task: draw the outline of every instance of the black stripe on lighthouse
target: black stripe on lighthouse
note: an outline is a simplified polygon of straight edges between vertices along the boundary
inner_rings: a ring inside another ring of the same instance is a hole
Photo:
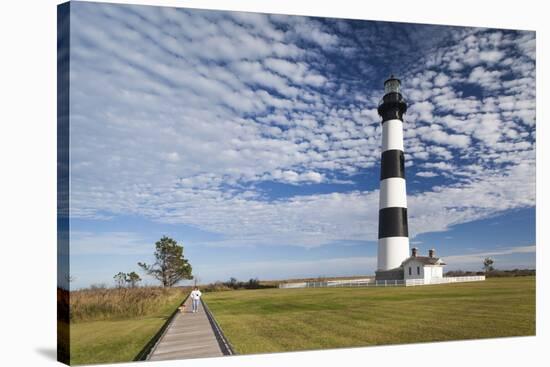
[[[394,92],[387,94],[383,96],[382,103],[379,105],[378,110],[379,115],[382,117],[382,123],[383,123],[389,120],[396,119],[403,121],[403,115],[406,111],[407,107],[400,93]]]
[[[387,207],[379,210],[379,231],[378,238],[395,237],[408,237],[408,231],[407,208],[397,207]]]
[[[383,180],[389,178],[397,177],[401,178],[405,178],[404,157],[404,153],[400,150],[397,149],[393,150],[388,150],[383,152],[381,156],[381,173],[380,180]]]

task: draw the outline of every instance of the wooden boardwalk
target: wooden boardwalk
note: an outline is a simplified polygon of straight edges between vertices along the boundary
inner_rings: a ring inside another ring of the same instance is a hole
[[[199,307],[199,311],[193,314],[190,296],[185,303],[186,306],[185,313],[177,313],[168,326],[166,330],[150,353],[147,359],[152,361],[159,360],[165,360],[223,356],[222,346],[216,325],[211,323],[202,303]]]

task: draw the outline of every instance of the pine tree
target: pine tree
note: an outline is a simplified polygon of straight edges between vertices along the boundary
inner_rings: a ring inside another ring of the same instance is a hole
[[[154,255],[156,260],[154,264],[150,265],[141,262],[137,264],[148,274],[159,280],[164,287],[171,287],[180,281],[186,279],[192,279],[192,268],[187,259],[184,258],[183,251],[183,246],[178,245],[176,241],[168,237],[164,236],[154,244],[156,248]]]

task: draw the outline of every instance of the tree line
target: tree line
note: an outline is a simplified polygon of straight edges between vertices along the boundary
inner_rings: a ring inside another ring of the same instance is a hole
[[[277,284],[269,284],[261,283],[258,278],[251,278],[247,281],[240,281],[233,277],[232,276],[229,280],[224,282],[220,281],[208,284],[200,289],[205,292],[224,291],[228,290],[249,289],[277,288]]]
[[[503,277],[526,276],[532,276],[536,275],[536,269],[523,269],[501,270],[495,268],[495,260],[489,257],[485,257],[483,261],[482,267],[482,271],[474,271],[454,270],[446,272],[444,276],[451,276],[449,277],[460,276],[485,275],[487,278],[494,277]]]

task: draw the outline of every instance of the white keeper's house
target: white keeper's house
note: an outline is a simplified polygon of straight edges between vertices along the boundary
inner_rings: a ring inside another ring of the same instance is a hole
[[[405,280],[414,279],[423,279],[425,284],[431,284],[432,280],[437,281],[443,278],[443,266],[448,265],[443,262],[443,260],[435,256],[435,251],[433,248],[428,252],[428,256],[418,256],[418,250],[416,247],[411,250],[411,256],[406,259],[402,264],[403,270],[403,275]]]
[[[443,278],[443,266],[447,264],[440,258],[435,257],[435,250],[431,249],[428,256],[418,256],[417,252],[417,248],[412,248],[411,256],[402,262],[404,281],[415,279],[422,279],[426,285],[433,282],[437,282]]]

